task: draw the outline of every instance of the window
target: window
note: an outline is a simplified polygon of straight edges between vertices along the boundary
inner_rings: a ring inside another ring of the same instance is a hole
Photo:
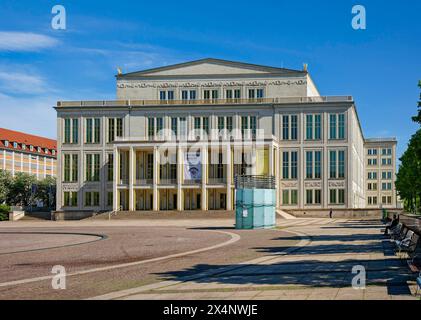
[[[289,116],[290,115],[285,115],[283,116],[282,117],[282,139],[285,140],[297,140],[298,138],[298,117],[297,115],[293,115]]]
[[[227,127],[228,132],[231,132],[233,129],[233,117],[229,116],[230,117],[226,117]]]
[[[78,170],[79,166],[78,161],[78,154],[65,154],[64,157],[64,172],[63,174],[64,178],[64,182],[77,182],[78,180]]]
[[[368,180],[377,180],[377,172],[368,172]]]
[[[249,132],[253,135],[251,136],[254,137],[256,136],[257,128],[257,118],[254,116],[242,116],[241,119],[241,133],[244,139],[247,135],[249,130]]]
[[[368,155],[377,155],[377,149],[368,149]]]
[[[26,150],[26,145],[24,144],[22,144],[22,150]]]
[[[17,142],[13,142],[13,147],[16,148],[18,147],[18,143]]]
[[[109,118],[108,121],[108,142],[112,142],[116,140],[114,139],[117,137],[123,137],[123,119],[121,118]]]
[[[298,152],[294,151],[290,152],[286,151],[288,152],[283,152],[283,171],[282,169],[283,174],[283,178],[284,180],[291,179],[297,179],[298,175]]]
[[[290,189],[286,189],[282,191],[282,204],[286,206],[292,205],[290,206],[298,205],[298,190],[294,189],[288,190]]]
[[[368,165],[371,166],[376,166],[377,164],[377,159],[368,159]]]
[[[5,147],[8,147],[9,146],[9,142],[10,141],[6,140],[4,142]]]
[[[172,117],[171,120],[171,132],[173,136],[173,137],[177,137],[178,129],[178,118],[176,117]]]
[[[180,117],[179,120],[179,125],[180,127],[179,132],[180,138],[185,138],[187,134],[187,121],[185,117]]]
[[[91,192],[85,192],[85,206],[90,207],[95,207],[100,205],[100,196],[99,192],[95,191]]]
[[[107,192],[107,206],[111,207],[112,205],[113,207],[113,192]]]
[[[241,90],[239,89],[227,89],[226,92],[226,99],[229,100],[236,99],[240,99],[241,97]]]
[[[153,139],[155,135],[155,125],[154,121],[155,119],[151,117],[149,118],[148,119],[148,135],[149,139]]]
[[[208,89],[203,91],[203,96],[205,100],[216,99],[218,99],[218,90],[215,89],[211,90]]]
[[[316,189],[312,190],[306,190],[306,204],[309,205],[313,205],[313,204],[317,205],[321,204],[321,190],[319,189]]]
[[[341,179],[345,178],[345,151],[339,150],[341,151],[332,150],[330,151],[329,152],[329,178],[332,179]]]
[[[99,144],[100,142],[100,119],[98,118],[89,118],[87,119],[86,120],[86,127],[85,142],[89,144]]]
[[[114,179],[114,169],[113,171],[114,163],[114,158],[112,153],[110,153],[108,154],[107,169],[107,180],[109,181],[113,181]]]
[[[382,166],[388,166],[392,165],[392,159],[390,158],[382,158]]]
[[[70,207],[76,207],[78,204],[78,193],[76,192],[64,192],[63,195],[63,206]]]
[[[159,96],[161,101],[170,100],[174,100],[174,91],[172,90],[164,91],[166,90],[162,90],[159,92]]]
[[[157,119],[156,117],[156,134],[159,136],[163,135],[162,134],[162,133],[164,126],[163,127],[164,122],[162,117],[158,117]]]
[[[182,90],[181,92],[181,96],[182,100],[186,101],[189,100],[196,100],[196,90]]]
[[[311,115],[306,115],[306,140],[321,140],[321,115],[319,114],[315,115],[309,114]]]
[[[329,114],[329,139],[332,140],[341,140],[345,139],[345,115],[343,114]]]
[[[260,89],[249,89],[248,92],[248,98],[251,99],[256,99],[254,98],[260,99],[264,98],[264,90],[259,88]]]
[[[321,179],[321,173],[322,175],[321,166],[321,151],[307,151],[306,154],[306,179]]]
[[[98,154],[86,154],[86,181],[96,181],[96,182],[100,181],[100,155]]]

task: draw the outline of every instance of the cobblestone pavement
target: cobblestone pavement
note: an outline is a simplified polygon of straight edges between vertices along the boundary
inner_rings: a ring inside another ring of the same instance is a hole
[[[171,271],[159,274],[164,281],[94,297],[94,299],[162,299],[189,300],[204,299],[251,300],[255,299],[288,300],[357,300],[368,299],[392,300],[414,299],[416,275],[410,272],[404,261],[400,261],[394,253],[392,245],[380,232],[382,225],[376,221],[361,221],[341,219],[296,219],[279,221],[279,228],[290,233],[285,236],[274,237],[272,241],[264,246],[257,246],[252,249],[265,255],[241,263],[209,266],[199,264],[183,269],[175,268]],[[363,266],[366,274],[366,289],[353,289],[352,284],[353,279],[357,274],[352,272],[354,266]],[[297,241],[297,245],[292,248],[281,243],[287,239]]]
[[[287,248],[294,247],[301,239],[294,239],[294,235],[282,230],[259,230],[255,231],[237,230],[233,228],[233,219],[218,219],[180,219],[97,221],[71,221],[63,222],[41,221],[24,221],[0,223],[0,299],[82,299],[159,282],[165,279],[165,274],[177,269],[191,275],[219,266],[232,265],[248,260],[266,256],[265,252],[254,248],[271,246],[274,238],[283,237],[280,243]],[[53,290],[51,268],[56,265],[63,265],[66,269],[66,290]]]

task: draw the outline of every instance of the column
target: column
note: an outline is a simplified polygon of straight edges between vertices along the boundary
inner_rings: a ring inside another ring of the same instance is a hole
[[[119,207],[118,198],[118,188],[117,188],[119,177],[119,152],[116,146],[113,151],[113,211],[118,211]]]
[[[134,190],[133,186],[134,184],[134,180],[135,168],[134,170],[135,162],[135,155],[133,147],[130,147],[129,152],[129,159],[128,163],[129,167],[129,211],[134,211]]]
[[[159,211],[159,206],[158,197],[159,199],[158,190],[158,182],[159,168],[160,162],[159,155],[159,151],[158,147],[154,147],[154,158],[153,177],[153,211]]]
[[[268,171],[269,175],[274,176],[275,174],[273,159],[273,148],[272,143],[270,146],[269,144],[268,155],[268,167],[269,165]]]
[[[201,195],[202,193],[201,200],[201,208],[203,211],[207,211],[207,187],[206,189],[208,176],[207,174],[208,154],[208,150],[207,146],[201,148],[202,170],[202,178]]]
[[[226,154],[227,154],[226,158],[227,172],[227,195],[226,200],[227,206],[227,210],[233,210],[232,195],[232,160],[231,147],[229,143],[228,143],[226,147]]]
[[[183,177],[183,152],[182,150],[179,146],[177,149],[177,210],[179,211],[183,211],[183,191],[182,187]]]

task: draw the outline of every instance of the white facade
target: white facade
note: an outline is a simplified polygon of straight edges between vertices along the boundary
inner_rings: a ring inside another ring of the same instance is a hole
[[[237,173],[275,175],[277,180],[277,206],[286,209],[354,209],[367,207],[366,176],[366,154],[363,135],[352,97],[322,97],[307,72],[269,67],[212,59],[192,62],[117,76],[117,101],[97,101],[57,102],[58,151],[58,171],[57,210],[64,210],[208,210],[231,209],[235,208],[234,189],[234,178]],[[200,179],[186,179],[185,155],[191,151],[192,146],[196,146],[201,162],[195,170],[201,173]],[[199,127],[208,134],[198,134]],[[172,163],[165,164],[166,159],[173,159]]]

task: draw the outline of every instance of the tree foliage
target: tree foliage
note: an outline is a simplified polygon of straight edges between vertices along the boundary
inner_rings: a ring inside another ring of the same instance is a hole
[[[421,208],[421,127],[410,139],[407,149],[400,159],[401,163],[397,176],[396,187],[399,195],[405,202],[406,209],[412,212],[417,213]],[[421,94],[418,103],[418,115],[412,118],[414,122],[421,124]],[[421,90],[421,80],[418,84]]]
[[[36,204],[37,201],[41,201],[46,206],[55,206],[55,188],[56,182],[55,178],[49,177],[42,180],[37,180],[35,176],[24,173],[17,173],[13,178],[10,172],[2,170],[0,170],[0,203],[5,203],[12,206],[22,206],[24,207]]]

